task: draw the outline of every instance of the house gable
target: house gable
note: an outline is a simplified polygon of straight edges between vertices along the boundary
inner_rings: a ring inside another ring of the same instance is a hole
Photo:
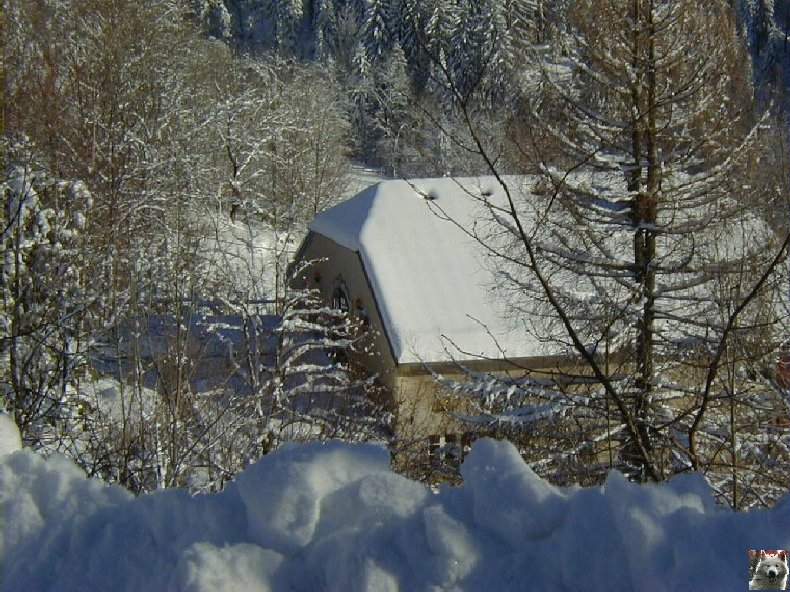
[[[388,384],[392,382],[390,375],[397,365],[386,330],[381,321],[378,304],[372,291],[362,262],[358,253],[314,231],[310,231],[304,241],[298,253],[297,263],[307,265],[298,281],[307,287],[318,289],[327,303],[331,303],[337,289],[342,286],[351,313],[364,319],[370,327],[373,341],[373,352],[366,356],[364,363],[370,370],[379,374],[383,382]]]
[[[516,325],[507,305],[496,290],[497,279],[483,248],[471,235],[477,225],[490,218],[482,200],[503,199],[501,188],[493,177],[462,179],[452,178],[384,181],[315,217],[309,226],[312,232],[358,254],[395,361],[400,364],[429,363],[504,357],[525,358],[550,355],[546,345],[532,338]]]

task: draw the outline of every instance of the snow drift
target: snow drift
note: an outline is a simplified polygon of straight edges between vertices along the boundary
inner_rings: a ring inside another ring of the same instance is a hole
[[[21,440],[19,432],[13,420],[9,415],[0,412],[0,457],[15,451],[21,448]]]
[[[716,507],[706,481],[699,475],[682,476],[666,484],[643,486],[630,483],[614,472],[601,488],[556,489],[533,474],[509,443],[484,440],[477,442],[463,465],[464,486],[441,488],[438,494],[389,470],[389,455],[383,446],[340,443],[292,446],[261,459],[220,494],[193,496],[177,489],[134,498],[121,488],[86,479],[77,467],[62,457],[43,458],[28,450],[8,446],[0,460],[0,522],[2,529],[0,564],[4,590],[47,590],[109,589],[118,590],[335,590],[340,591],[449,590],[745,590],[748,548],[790,548],[789,495],[774,509],[738,514]]]

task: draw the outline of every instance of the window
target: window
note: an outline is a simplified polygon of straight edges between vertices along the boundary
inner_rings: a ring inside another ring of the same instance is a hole
[[[339,276],[335,281],[331,302],[331,307],[335,310],[340,311],[343,315],[333,315],[333,326],[329,328],[328,337],[334,341],[339,341],[348,337],[348,328],[347,324],[342,317],[347,316],[350,312],[350,301],[346,284]],[[328,352],[329,356],[337,363],[344,364],[348,362],[347,351],[342,347],[332,347]]]
[[[350,311],[349,298],[347,288],[345,283],[342,279],[338,278],[335,283],[335,287],[332,296],[332,300],[331,304],[334,309],[347,313]]]

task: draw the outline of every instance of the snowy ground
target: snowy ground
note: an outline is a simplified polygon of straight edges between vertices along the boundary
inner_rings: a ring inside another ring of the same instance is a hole
[[[270,354],[275,344],[271,341],[278,321],[273,315],[275,295],[282,292],[286,271],[307,230],[296,225],[287,232],[276,232],[270,225],[258,220],[241,216],[234,221],[226,215],[203,211],[200,221],[207,233],[202,245],[208,275],[207,282],[233,286],[237,293],[229,298],[249,315],[261,314],[256,319],[258,324],[248,325],[248,331],[258,326],[266,335],[244,335],[243,320],[239,313],[225,314],[227,306],[213,293],[201,294],[201,309],[188,318],[186,329],[186,347],[193,365],[189,377],[193,391],[204,392],[221,387],[246,395],[250,387],[231,362],[247,358],[247,340],[253,339]],[[135,319],[120,328],[117,340],[98,343],[94,351],[93,366],[100,375],[95,384],[86,384],[83,389],[91,400],[96,399],[100,408],[117,405],[119,394],[118,378],[144,368],[143,385],[155,390],[158,378],[154,362],[174,351],[176,340],[175,318],[165,315],[152,315]],[[359,165],[352,165],[347,188],[337,199],[341,201],[384,179],[379,172]]]
[[[488,440],[477,441],[463,467],[464,486],[433,492],[389,470],[389,453],[380,446],[339,443],[293,446],[267,456],[238,476],[222,493],[195,497],[177,489],[134,498],[123,489],[87,479],[72,463],[57,455],[47,460],[28,450],[19,450],[12,423],[0,420],[0,575],[7,590],[328,590],[332,591],[457,590],[746,590],[749,548],[787,549],[790,545],[790,494],[773,509],[737,514],[715,507],[707,483],[698,475],[688,475],[660,485],[638,486],[613,473],[602,488],[557,489],[528,470],[510,444]]]
[[[294,223],[285,230],[276,231],[272,226],[253,217],[239,215],[236,220],[231,220],[226,214],[204,213],[201,220],[208,233],[202,247],[208,266],[208,272],[213,279],[233,285],[239,299],[272,300],[282,292],[287,268],[305,236],[307,229],[303,224]],[[347,199],[385,178],[378,172],[360,165],[352,165],[346,189],[342,194],[337,196],[337,203]],[[260,312],[273,312],[273,306],[261,305]]]
[[[380,171],[357,163],[352,163],[348,187],[346,192],[342,197],[343,200],[350,198],[372,185],[389,178]]]

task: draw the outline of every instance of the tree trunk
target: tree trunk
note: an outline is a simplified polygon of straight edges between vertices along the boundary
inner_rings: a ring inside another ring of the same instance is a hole
[[[645,451],[651,456],[652,450],[648,422],[653,385],[654,365],[654,347],[657,201],[661,175],[657,144],[656,99],[656,80],[653,11],[652,0],[633,0],[632,6],[634,21],[633,63],[636,70],[632,90],[632,139],[634,168],[630,175],[629,190],[635,193],[633,211],[633,223],[635,228],[634,249],[634,273],[641,305],[640,315],[636,327],[636,375],[634,399],[634,413],[640,438]],[[639,459],[635,459],[644,475],[646,465],[652,463],[650,458]],[[641,187],[642,170],[645,163],[647,167],[646,187]]]

